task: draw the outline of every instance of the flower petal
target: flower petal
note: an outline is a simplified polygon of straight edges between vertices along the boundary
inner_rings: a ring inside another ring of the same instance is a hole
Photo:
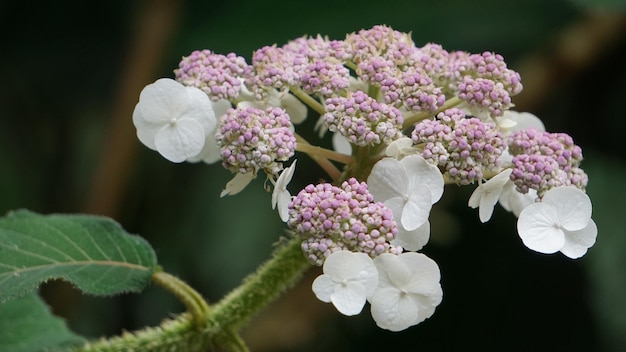
[[[428,242],[430,235],[430,223],[427,219],[423,224],[414,230],[410,231],[405,230],[402,225],[398,227],[398,233],[394,239],[390,243],[393,245],[402,247],[406,250],[413,251],[417,251],[423,248],[424,245]]]
[[[416,187],[419,185],[426,185],[429,189],[431,193],[431,199],[433,205],[435,203],[440,199],[443,194],[444,186],[444,179],[439,169],[435,166],[429,163],[422,157],[418,155],[412,155],[404,158],[400,161],[406,170],[406,172],[409,176],[410,188]]]
[[[414,301],[407,295],[394,288],[382,288],[377,290],[371,300],[371,314],[377,325],[381,328],[393,331],[401,331],[415,324],[418,316],[418,309]]]
[[[549,204],[556,208],[560,224],[568,231],[574,231],[582,229],[587,226],[592,214],[592,205],[588,196],[582,191],[576,187],[569,186],[554,188],[547,192],[542,199],[542,203]]]
[[[591,246],[595,243],[597,234],[597,227],[594,221],[591,219],[586,227],[577,231],[565,231],[565,243],[563,247],[560,251],[569,258],[575,259],[583,256]]]
[[[557,252],[564,246],[565,240],[563,231],[559,227],[559,221],[557,211],[554,207],[548,204],[540,203],[534,203],[525,208],[521,213],[518,219],[517,226],[519,235],[525,245],[529,248],[538,252],[548,254]]]
[[[343,314],[349,316],[356,315],[360,313],[366,301],[366,295],[365,288],[361,283],[349,282],[350,283],[336,285],[334,291],[331,295],[331,301],[338,311]]]
[[[416,185],[409,196],[404,205],[401,218],[401,223],[405,230],[410,231],[414,230],[425,223],[427,220],[433,203],[431,200],[431,193],[429,187],[425,185]]]
[[[398,160],[391,158],[383,158],[375,164],[367,180],[368,188],[376,201],[383,201],[396,197],[406,197],[409,185],[409,181],[406,170],[402,164]]]
[[[188,103],[189,97],[185,86],[174,80],[167,78],[162,78],[146,86],[141,92],[139,102],[143,111],[143,117],[146,121],[163,124],[168,122],[173,117],[178,117],[185,108]]]
[[[331,302],[331,295],[334,291],[336,283],[326,274],[322,274],[315,279],[312,284],[312,289],[317,298],[321,301],[327,303]]]
[[[167,159],[173,162],[182,162],[186,159],[200,153],[204,145],[205,139],[205,133],[201,124],[197,121],[193,119],[182,119],[166,125],[155,135],[155,145],[158,152]]]
[[[227,183],[225,189],[220,193],[220,197],[223,197],[227,195],[234,195],[242,191],[256,176],[253,172],[249,172],[244,174],[238,173]]]

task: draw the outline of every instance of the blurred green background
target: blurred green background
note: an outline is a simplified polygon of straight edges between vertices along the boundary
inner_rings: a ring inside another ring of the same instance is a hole
[[[405,349],[425,351],[477,350],[536,351],[622,351],[626,349],[626,183],[626,150],[621,133],[626,132],[626,64],[626,6],[623,1],[460,1],[363,1],[350,3],[322,0],[316,2],[235,0],[218,2],[194,0],[112,1],[97,2],[0,2],[0,195],[0,214],[19,207],[41,212],[87,212],[112,216],[131,232],[141,234],[152,243],[165,270],[188,281],[214,303],[268,256],[284,229],[260,180],[238,195],[220,199],[219,193],[231,175],[218,165],[171,164],[137,141],[130,117],[142,87],[161,77],[170,77],[180,58],[193,50],[207,48],[219,53],[235,52],[249,59],[255,48],[318,33],[340,40],[347,33],[382,23],[412,34],[417,46],[436,41],[448,50],[493,51],[502,54],[510,67],[521,72],[525,91],[514,99],[518,110],[532,112],[543,119],[549,131],[568,132],[581,147],[586,157],[582,165],[591,178],[588,188],[599,230],[598,243],[580,260],[569,260],[560,254],[544,256],[526,249],[516,234],[515,217],[498,208],[488,224],[479,224],[477,212],[465,206],[472,189],[450,187],[432,215],[432,240],[423,251],[440,264],[445,299],[430,320],[397,334],[377,329],[367,310],[357,317],[344,317],[313,297],[309,283],[319,273],[314,268],[296,288],[273,304],[244,331],[252,351],[364,351]],[[109,298],[84,297],[63,283],[53,282],[42,287],[42,294],[57,314],[66,318],[73,330],[92,338],[155,324],[183,307],[155,286],[141,294]],[[291,192],[323,176],[306,157],[300,156]]]

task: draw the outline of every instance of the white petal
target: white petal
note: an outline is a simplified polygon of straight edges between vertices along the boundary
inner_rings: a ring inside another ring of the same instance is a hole
[[[333,149],[338,152],[343,154],[350,155],[351,155],[352,151],[352,147],[348,139],[339,133],[333,133],[332,137],[332,141]]]
[[[405,266],[411,270],[411,276],[409,282],[403,287],[406,291],[412,294],[431,296],[436,296],[441,294],[440,278],[440,271],[438,266],[432,259],[421,253],[411,252],[406,252],[398,255],[398,258]]]
[[[158,152],[167,159],[173,162],[182,162],[186,159],[200,153],[204,145],[205,139],[205,131],[198,121],[191,119],[181,119],[173,123],[165,125],[155,136],[155,145]]]
[[[139,102],[134,109],[133,116],[133,123],[137,131],[137,137],[144,145],[153,150],[157,150],[155,143],[155,138],[156,134],[160,131],[164,124],[159,123],[155,123],[145,120],[144,115],[143,108]]]
[[[282,221],[286,222],[288,219],[288,205],[291,200],[291,195],[286,188],[292,178],[294,173],[297,159],[296,161],[295,159],[291,166],[283,170],[275,184],[272,195],[272,209],[275,209],[277,205],[279,214]]]
[[[216,101],[211,101],[211,103],[214,113],[217,122],[218,120],[219,122],[219,118],[226,113],[227,110],[232,107],[232,106],[231,102],[225,99],[221,99]]]
[[[562,253],[570,258],[575,259],[583,256],[591,246],[593,246],[596,240],[597,232],[597,227],[594,221],[590,220],[587,226],[581,230],[569,232],[570,231],[565,231],[565,244],[561,250]]]
[[[413,151],[413,142],[410,138],[406,137],[402,137],[390,143],[387,147],[385,151],[386,155],[397,159],[401,159]]]
[[[492,216],[493,210],[501,195],[505,186],[510,181],[509,177],[513,169],[506,169],[486,182],[477,187],[471,196],[467,205],[473,208],[480,207],[479,212],[479,219],[484,223],[488,221]]]
[[[537,130],[545,131],[545,127],[542,121],[536,116],[528,112],[519,112],[511,110],[508,110],[503,113],[503,118],[511,119],[512,121],[516,122],[516,125],[512,127],[511,131],[518,131],[530,128],[539,129]]]
[[[382,328],[392,331],[401,331],[415,324],[418,317],[418,309],[414,301],[407,295],[402,293],[396,289],[390,288],[381,288],[376,291],[371,301],[371,314],[377,325]]]
[[[187,101],[185,106],[181,107],[183,110],[178,119],[193,119],[199,122],[202,125],[205,135],[215,130],[217,122],[215,113],[213,109],[213,105],[209,97],[201,90],[195,87],[186,87],[186,91],[188,96]]]
[[[391,241],[391,245],[400,246],[407,250],[412,251],[417,251],[423,248],[424,245],[428,242],[430,233],[430,224],[428,220],[419,227],[412,231],[407,231],[401,226],[398,227],[398,233],[395,239]]]
[[[528,205],[521,213],[518,220],[517,225],[519,235],[525,245],[529,248],[538,252],[548,254],[557,252],[564,246],[565,240],[563,231],[558,227],[559,221],[557,211],[554,207],[548,204],[539,203]]]
[[[202,161],[208,164],[212,164],[220,160],[221,160],[220,150],[219,150],[215,136],[215,132],[206,135],[204,147],[203,148],[198,155],[191,157],[186,160],[189,162],[197,162]]]
[[[356,315],[360,313],[366,301],[366,295],[364,286],[359,283],[351,282],[349,283],[336,285],[334,291],[331,295],[331,301],[338,311],[343,314],[349,316]]]
[[[221,192],[220,197],[223,197],[227,195],[234,195],[242,191],[256,176],[253,172],[249,172],[244,174],[238,173],[227,183],[225,189]]]
[[[403,208],[401,219],[401,223],[405,230],[410,231],[414,230],[425,223],[428,218],[432,205],[430,189],[425,185],[416,185],[409,196]]]
[[[169,122],[172,117],[178,117],[185,108],[189,101],[189,96],[185,86],[174,80],[166,78],[162,78],[146,86],[140,94],[139,104],[141,104],[143,112],[143,117],[146,121],[163,124]]]
[[[337,282],[342,282],[345,280],[357,281],[363,283],[366,287],[378,280],[378,273],[371,258],[367,254],[347,251],[339,251],[333,253],[329,256],[326,259],[323,266],[324,273],[328,275]]]
[[[367,180],[368,188],[376,201],[383,201],[396,197],[403,197],[407,196],[409,181],[405,168],[398,160],[391,158],[383,158],[375,164]]]
[[[567,231],[575,231],[584,228],[588,223],[591,218],[592,211],[592,207],[590,199],[584,192],[577,188],[573,187],[558,187],[546,192],[541,203],[550,204],[556,208],[560,223]]]
[[[410,187],[415,187],[418,185],[425,185],[430,189],[432,205],[440,199],[443,194],[444,184],[444,179],[439,169],[435,166],[430,164],[422,157],[418,155],[413,155],[403,158],[400,162],[405,168],[410,180]]]
[[[384,253],[374,258],[374,263],[378,270],[379,288],[386,287],[394,287],[398,289],[402,289],[411,281],[411,269],[407,267],[404,261],[400,260],[398,255],[388,253]]]
[[[280,99],[280,106],[286,111],[289,116],[292,123],[295,124],[300,124],[306,119],[308,110],[306,106],[297,98],[291,94],[286,93]]]
[[[334,291],[336,283],[331,279],[328,275],[322,274],[315,279],[312,284],[312,289],[316,296],[320,301],[328,303],[331,302],[331,295]]]

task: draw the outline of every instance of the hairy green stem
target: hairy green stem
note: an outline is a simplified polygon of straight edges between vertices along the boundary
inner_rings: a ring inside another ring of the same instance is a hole
[[[150,327],[131,333],[127,332],[119,336],[97,340],[75,349],[75,351],[93,352],[116,351],[177,351],[196,352],[205,351],[219,346],[235,351],[247,351],[247,347],[236,332],[279,295],[294,285],[309,266],[302,253],[299,239],[294,238],[276,249],[271,259],[261,265],[257,271],[246,278],[240,286],[229,294],[204,314],[205,324],[199,327],[194,321],[194,317],[189,313],[180,314],[171,319],[166,320],[157,327]]]

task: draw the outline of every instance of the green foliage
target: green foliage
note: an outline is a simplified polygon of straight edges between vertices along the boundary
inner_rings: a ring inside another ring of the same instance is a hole
[[[52,315],[46,304],[35,294],[30,294],[20,299],[14,300],[0,305],[0,345],[3,351],[22,352],[61,349],[65,349],[73,345],[78,345],[86,342],[83,338],[69,331],[63,320]]]
[[[45,281],[58,278],[70,281],[85,293],[96,295],[111,295],[128,291],[135,292],[141,291],[150,281],[150,277],[156,265],[156,256],[150,245],[140,237],[126,233],[117,222],[107,218],[85,215],[65,215],[57,214],[44,216],[24,210],[10,213],[0,220],[0,302],[26,294]]]

